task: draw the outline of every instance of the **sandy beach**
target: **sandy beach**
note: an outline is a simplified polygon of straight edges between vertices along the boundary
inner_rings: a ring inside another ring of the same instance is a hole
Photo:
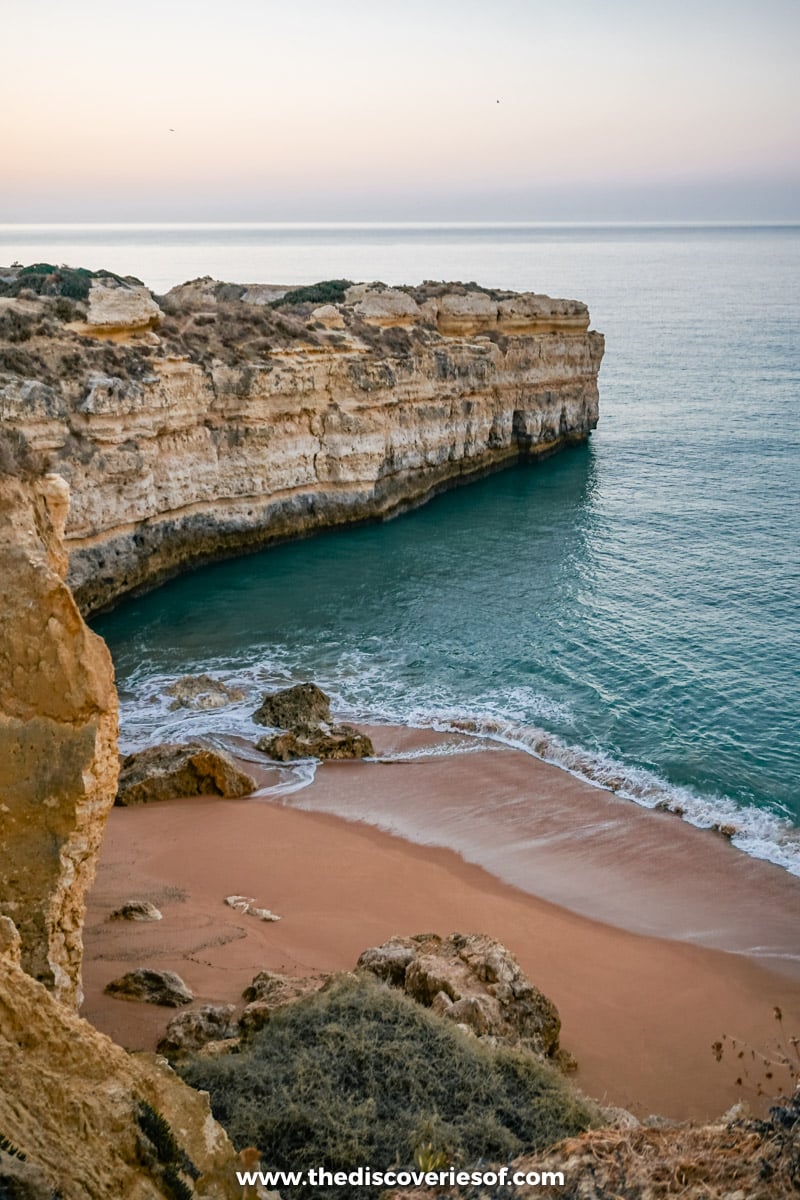
[[[690,829],[673,816],[647,812],[525,755],[488,749],[476,753],[403,762],[324,764],[310,787],[283,800],[194,798],[111,812],[87,917],[84,1015],[130,1049],[152,1049],[174,1011],[116,1000],[102,994],[107,981],[140,964],[176,970],[195,992],[197,1002],[239,1002],[243,988],[260,968],[296,975],[352,969],[361,950],[397,934],[486,931],[510,947],[533,982],[557,1003],[563,1019],[562,1042],[578,1059],[577,1082],[588,1094],[645,1115],[654,1112],[676,1119],[713,1117],[743,1096],[755,1102],[756,1069],[743,1088],[734,1084],[741,1067],[733,1058],[716,1063],[710,1045],[725,1033],[767,1053],[779,1034],[772,1007],[781,1006],[787,1035],[800,1028],[797,920],[800,882],[773,866],[747,859],[719,836]],[[535,796],[540,815],[539,873],[531,881],[544,895],[527,892],[448,849],[422,845],[328,812],[300,811],[297,804],[349,811],[355,819],[369,798],[391,811],[425,802],[431,812],[465,811],[488,802],[487,778],[501,791],[512,787]],[[164,921],[151,924],[108,922],[108,913],[128,898],[149,898],[162,909]],[[243,893],[282,916],[278,923],[263,923],[224,905],[225,895]],[[382,753],[421,745],[425,734],[385,729],[379,747]],[[585,909],[594,897],[601,921],[552,902],[553,883]],[[661,908],[664,933],[652,937],[625,927],[640,925]],[[573,805],[575,837],[555,836],[568,802]],[[769,965],[745,950],[769,943]],[[687,934],[726,946],[691,944]],[[593,809],[595,836],[582,827]]]

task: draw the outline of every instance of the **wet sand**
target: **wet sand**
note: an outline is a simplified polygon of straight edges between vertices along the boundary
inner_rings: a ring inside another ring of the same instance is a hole
[[[200,1002],[236,1002],[254,973],[265,968],[296,975],[352,968],[361,950],[396,934],[486,931],[510,947],[533,982],[557,1003],[563,1019],[562,1043],[579,1059],[578,1083],[592,1096],[646,1114],[702,1119],[718,1115],[742,1096],[755,1100],[756,1069],[743,1089],[734,1082],[742,1067],[734,1058],[715,1063],[710,1044],[726,1033],[767,1051],[780,1034],[772,1006],[782,1007],[787,1035],[800,1031],[800,882],[777,868],[745,858],[718,835],[691,830],[672,815],[647,812],[519,752],[491,749],[469,754],[389,763],[324,764],[311,787],[281,799],[192,799],[112,811],[87,916],[84,1015],[129,1048],[152,1048],[174,1011],[110,999],[101,990],[110,979],[140,964],[179,971]],[[129,898],[150,899],[162,909],[164,921],[148,924],[106,921],[110,911]],[[283,916],[279,923],[266,924],[224,905],[230,893],[243,893]],[[378,735],[381,752],[411,749],[442,740],[407,731],[385,730]],[[382,819],[407,837],[462,844],[465,857],[481,858],[492,873],[449,849],[420,845],[356,821]]]

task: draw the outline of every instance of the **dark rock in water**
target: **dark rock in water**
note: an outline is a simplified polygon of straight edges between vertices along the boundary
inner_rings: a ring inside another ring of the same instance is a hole
[[[175,681],[165,689],[165,694],[175,698],[169,706],[171,711],[182,708],[199,709],[210,709],[222,707],[229,703],[242,700],[245,694],[243,690],[230,687],[220,680],[216,680],[206,674],[195,676],[185,676]]]
[[[225,797],[240,797],[252,793],[256,787],[256,780],[239,769],[228,755],[208,748],[199,743],[161,744],[122,758],[116,806],[130,806],[192,795],[219,795]]]
[[[162,914],[151,902],[140,900],[131,900],[124,903],[121,907],[110,914],[109,920],[124,920],[144,922],[157,921],[162,920]]]
[[[234,1005],[215,1005],[207,1004],[198,1009],[182,1013],[173,1018],[167,1026],[164,1038],[158,1043],[157,1051],[170,1059],[186,1053],[196,1051],[208,1043],[236,1037],[238,1033],[238,1025],[233,1019]]]
[[[280,729],[295,730],[315,727],[324,722],[331,722],[330,699],[316,684],[307,682],[265,696],[261,705],[253,715],[253,720],[260,724]]]
[[[267,696],[252,717],[258,723],[288,731],[259,739],[255,746],[272,759],[284,762],[305,758],[332,759],[353,759],[371,756],[375,753],[370,738],[350,725],[331,723],[330,698],[313,683],[303,683]]]
[[[504,946],[489,936],[453,934],[447,940],[431,934],[408,938],[394,937],[381,946],[367,949],[360,956],[357,966],[402,989],[417,1002],[470,1029],[479,1036],[489,1036],[509,1044],[525,1046],[542,1056],[567,1060],[559,1046],[560,1018],[555,1005],[528,980],[511,954]]]
[[[104,992],[119,999],[142,1002],[171,1007],[178,1007],[191,1003],[194,998],[193,994],[180,977],[175,972],[143,968],[139,968],[107,984]]]
[[[297,730],[259,738],[255,747],[273,759],[284,762],[303,758],[334,759],[357,759],[374,756],[374,749],[370,738],[358,729],[346,724],[325,725],[313,729]]]

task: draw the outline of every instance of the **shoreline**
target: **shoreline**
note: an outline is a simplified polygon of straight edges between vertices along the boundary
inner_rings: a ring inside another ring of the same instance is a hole
[[[112,811],[87,912],[84,1016],[131,1049],[152,1049],[174,1011],[121,1002],[103,995],[104,983],[137,965],[178,970],[201,1002],[234,1003],[257,970],[270,969],[293,975],[352,969],[360,951],[395,934],[484,932],[506,944],[534,984],[557,1004],[564,1024],[562,1042],[578,1059],[577,1085],[601,1101],[682,1120],[716,1117],[748,1091],[736,1087],[734,1060],[715,1063],[710,1045],[725,1034],[766,1050],[778,1035],[772,1006],[782,1007],[788,1036],[800,1028],[800,958],[796,930],[800,882],[780,869],[741,854],[721,838],[601,791],[521,752],[495,749],[468,755],[397,763],[325,763],[312,785],[284,799],[190,799]],[[407,822],[421,807],[441,821],[486,807],[485,778],[489,771],[506,791],[521,770],[534,785],[543,827],[536,852],[537,870],[525,889],[440,844],[423,845],[365,823],[358,810],[378,792],[389,808],[405,796]],[[107,923],[108,912],[129,898],[152,899],[165,914],[158,924]],[[572,803],[576,786],[637,818],[632,822],[580,818]],[[280,923],[266,925],[224,906],[224,895],[243,892],[282,916]],[[661,924],[672,931],[655,936],[620,927],[620,913],[650,920],[667,898]],[[379,753],[413,741],[412,731],[383,728]],[[577,903],[608,912],[610,896],[617,907],[616,922],[573,911]],[[752,939],[769,931],[773,957],[768,966]],[[697,855],[682,859],[679,843],[687,837],[698,844]],[[570,906],[551,899],[559,890],[573,893]],[[697,931],[723,945],[697,944]],[[563,824],[568,811],[574,816],[570,838]],[[632,826],[624,840],[617,840],[623,823]],[[679,880],[672,869],[683,860],[685,871]]]
[[[773,969],[800,978],[800,879],[781,865],[753,856],[715,829],[699,827],[674,812],[650,808],[525,749],[473,733],[442,733],[429,729],[359,723],[373,738],[384,774],[374,780],[363,773],[362,764],[343,761],[320,764],[312,783],[289,793],[285,802],[298,809],[325,813],[366,824],[416,845],[450,849],[498,879],[531,895],[630,932],[685,941],[761,959]],[[636,909],[605,886],[610,873],[638,896]],[[730,904],[737,892],[751,897],[751,906],[745,914]],[[431,806],[427,798],[431,789],[449,803]],[[460,802],[459,787],[465,788],[472,802]],[[698,928],[696,913],[703,913],[705,923]],[[452,754],[440,753],[445,746],[453,746]]]

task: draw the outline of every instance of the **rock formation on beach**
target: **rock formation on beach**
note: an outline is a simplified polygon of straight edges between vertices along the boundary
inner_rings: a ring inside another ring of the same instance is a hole
[[[256,740],[256,748],[274,760],[284,762],[305,758],[317,758],[322,760],[345,759],[360,759],[373,756],[374,748],[369,736],[351,725],[331,721],[330,698],[313,683],[303,683],[265,696],[262,703],[253,715],[254,722],[282,731]]]
[[[125,807],[186,796],[205,795],[216,795],[235,798],[247,795],[255,790],[256,784],[252,777],[238,768],[230,756],[221,751],[214,750],[197,741],[183,744],[161,744],[124,756],[121,761],[118,786],[115,802],[118,807]]]
[[[523,1045],[546,1058],[558,1058],[561,1023],[556,1006],[529,981],[508,949],[491,936],[454,934],[445,939],[435,935],[394,937],[381,946],[366,949],[359,958],[357,967],[404,991],[406,995],[450,1020],[465,1026],[479,1036],[488,1036],[515,1045]]]
[[[72,589],[84,612],[98,609],[124,594],[156,583],[185,565],[339,524],[391,516],[462,480],[584,440],[597,423],[597,377],[603,353],[603,336],[589,330],[589,314],[583,303],[451,283],[396,288],[339,281],[304,289],[238,285],[199,279],[155,300],[136,282],[113,277],[69,279],[69,296],[85,288],[84,301],[57,297],[59,275],[0,269],[0,340],[6,332],[10,347],[0,355],[0,418],[70,484],[71,501],[66,532]]]

